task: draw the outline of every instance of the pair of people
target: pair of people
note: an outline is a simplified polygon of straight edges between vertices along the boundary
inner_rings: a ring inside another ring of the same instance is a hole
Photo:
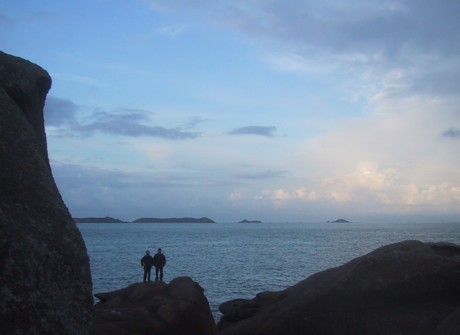
[[[162,249],[159,247],[157,253],[152,257],[149,250],[147,250],[145,255],[141,258],[141,265],[144,269],[143,281],[146,282],[147,279],[150,283],[151,269],[153,265],[155,267],[156,281],[160,280],[163,281],[163,268],[166,264],[166,256],[162,253]]]

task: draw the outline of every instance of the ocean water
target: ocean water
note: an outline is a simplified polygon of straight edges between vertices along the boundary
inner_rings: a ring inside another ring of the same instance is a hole
[[[385,224],[349,223],[253,223],[249,224],[231,223],[202,224],[198,223],[188,224],[181,223],[155,224],[117,224],[77,224],[84,238],[90,259],[94,293],[111,291],[123,288],[133,283],[142,281],[143,275],[140,259],[148,248],[154,254],[160,246],[168,260],[164,270],[166,283],[177,276],[189,276],[203,287],[213,313],[217,320],[220,315],[218,309],[219,303],[238,298],[252,298],[258,293],[264,291],[276,291],[284,289],[319,271],[342,264],[386,244],[412,239],[428,242],[446,241],[460,244],[460,223]]]

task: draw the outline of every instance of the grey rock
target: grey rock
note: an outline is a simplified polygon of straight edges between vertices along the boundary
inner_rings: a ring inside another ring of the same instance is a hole
[[[116,335],[129,334],[146,335],[150,334],[163,335],[211,335],[216,334],[216,326],[207,300],[201,287],[189,277],[179,277],[174,279],[168,284],[160,281],[156,282],[136,283],[120,290],[107,293],[98,293],[94,295],[102,301],[95,305],[96,319],[96,335]]]
[[[382,247],[368,254],[353,260],[339,267],[320,272],[283,291],[259,293],[253,300],[238,299],[221,304],[220,309],[224,315],[218,323],[219,335],[237,335],[306,334],[337,335],[343,334],[364,335],[370,334],[377,335],[399,334],[404,335],[421,335],[426,334],[447,335],[460,334],[460,246],[447,243],[424,243],[417,241],[405,241]]]
[[[0,52],[0,256],[0,333],[5,334],[93,334],[92,288],[89,261],[83,240],[62,199],[53,179],[48,159],[43,116],[43,108],[47,93],[51,85],[51,79],[47,72],[38,66],[23,59]]]

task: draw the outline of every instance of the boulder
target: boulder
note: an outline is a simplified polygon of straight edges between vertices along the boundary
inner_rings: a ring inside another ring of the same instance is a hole
[[[370,334],[377,335],[399,334],[406,335],[421,335],[425,334],[448,335],[460,334],[460,246],[447,243],[424,243],[417,241],[405,241],[382,247],[368,254],[355,259],[341,266],[318,273],[282,291],[261,293],[251,300],[239,299],[226,302],[219,306],[223,316],[218,324],[219,335],[296,334],[306,334],[337,335],[341,334],[366,335]]]
[[[169,284],[159,281],[133,284],[120,290],[107,293],[98,293],[94,295],[101,300],[95,305],[96,325],[96,335],[148,334],[163,335],[209,335],[216,334],[216,326],[207,300],[203,293],[203,289],[189,277],[179,277],[172,280]]]
[[[0,236],[0,333],[5,334],[93,334],[92,288],[89,261],[82,237],[71,217],[61,197],[53,179],[48,159],[43,116],[43,109],[46,96],[51,84],[51,79],[47,72],[38,66],[23,59],[0,52]]]

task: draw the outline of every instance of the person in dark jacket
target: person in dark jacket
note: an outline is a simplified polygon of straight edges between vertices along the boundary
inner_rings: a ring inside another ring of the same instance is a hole
[[[162,249],[160,248],[158,248],[158,252],[154,255],[153,260],[153,265],[155,266],[156,280],[157,282],[160,277],[161,282],[162,280],[163,282],[163,268],[166,264],[166,258],[164,254],[162,253]],[[159,277],[158,276],[159,274],[161,276]]]
[[[152,255],[151,257],[150,252],[148,249],[145,254],[141,259],[141,266],[143,266],[144,270],[143,282],[146,282],[146,278],[150,282],[151,269],[153,265],[154,261]]]

